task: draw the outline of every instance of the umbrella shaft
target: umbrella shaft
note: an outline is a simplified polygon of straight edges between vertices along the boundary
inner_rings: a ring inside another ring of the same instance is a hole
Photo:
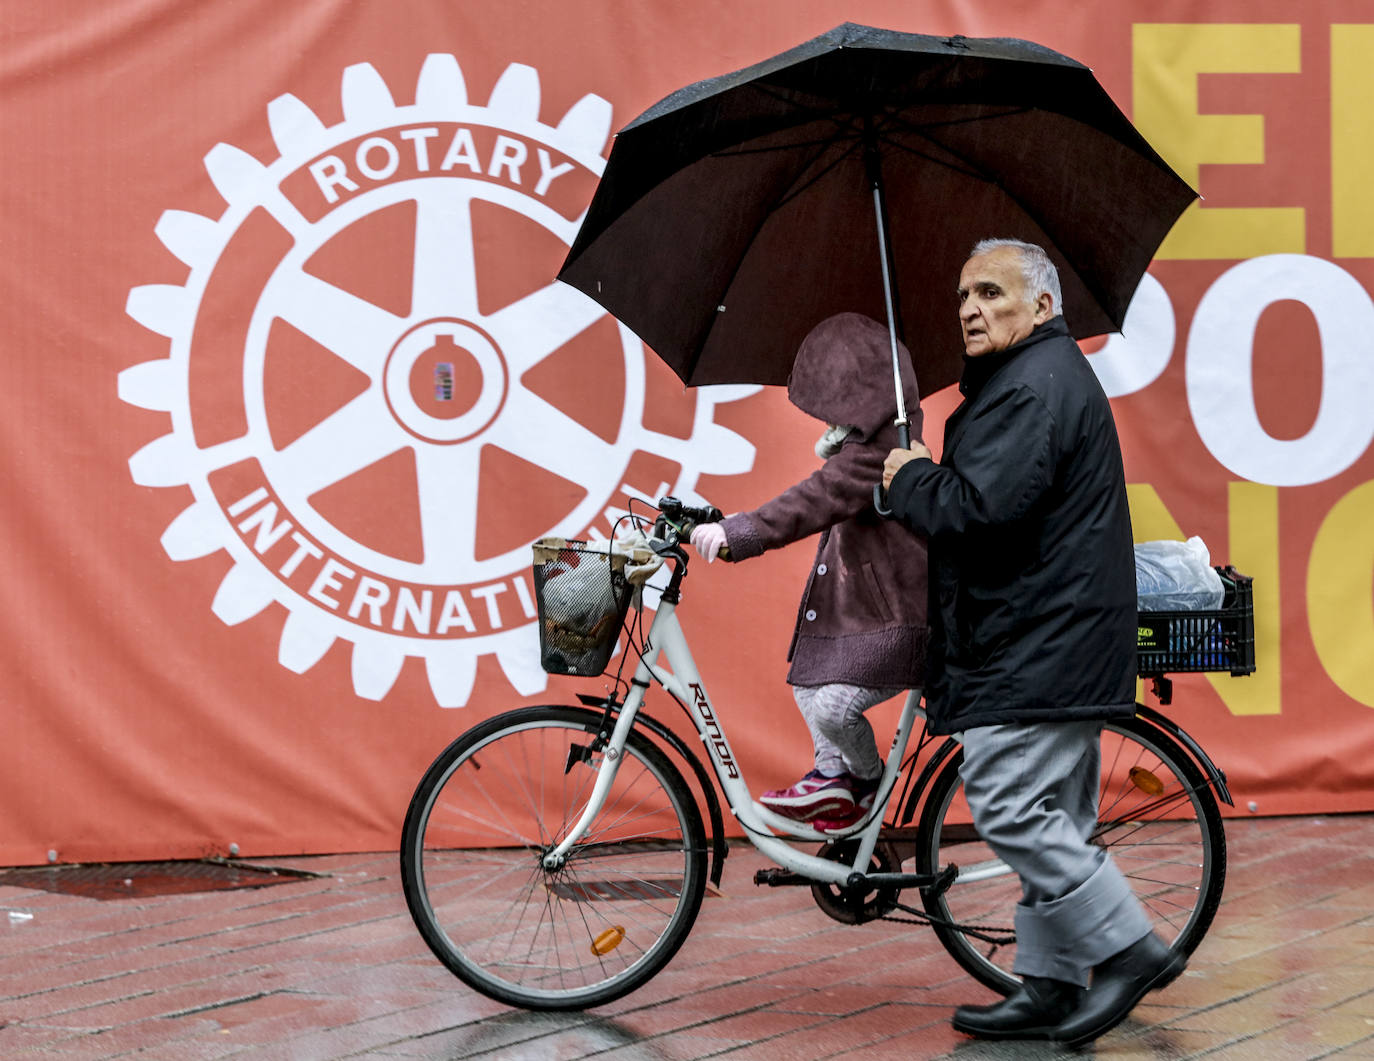
[[[890,271],[885,220],[885,207],[880,172],[875,164],[872,174],[874,202],[885,303],[891,347],[897,414],[895,423],[898,428],[902,448],[909,448],[909,431],[904,399],[904,390],[901,377],[894,304]]]

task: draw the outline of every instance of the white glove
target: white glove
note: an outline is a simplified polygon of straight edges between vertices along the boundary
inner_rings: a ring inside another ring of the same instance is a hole
[[[699,555],[709,563],[714,561],[724,547],[728,544],[722,524],[718,523],[708,523],[696,525],[690,537],[690,543],[697,551]]]

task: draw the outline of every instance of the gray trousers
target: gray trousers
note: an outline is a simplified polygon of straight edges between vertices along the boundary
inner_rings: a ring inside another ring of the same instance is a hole
[[[1001,725],[971,728],[963,732],[964,758],[961,775],[976,827],[995,853],[1019,875],[1023,893],[1014,913],[1017,949],[1013,970],[1017,975],[1045,977],[1086,986],[1093,967],[1151,932],[1151,922],[1125,879],[1105,850],[1087,841],[1098,819],[1101,722],[1068,722],[1026,725]]]

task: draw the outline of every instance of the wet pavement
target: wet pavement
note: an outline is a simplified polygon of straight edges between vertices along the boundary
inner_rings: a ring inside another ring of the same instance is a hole
[[[591,1057],[629,1061],[844,1059],[1032,1059],[1066,1056],[1123,1059],[1255,1059],[1374,1058],[1374,815],[1235,820],[1227,823],[1231,865],[1224,900],[1212,929],[1180,979],[1139,1006],[1128,1022],[1076,1055],[1035,1043],[979,1043],[954,1032],[947,1023],[953,1005],[996,998],[961,972],[927,929],[898,924],[840,925],[817,910],[807,889],[756,889],[751,880],[763,860],[747,846],[731,850],[720,896],[708,898],[693,933],[669,966],[639,992],[592,1013],[538,1014],[511,1010],[465,988],[432,957],[409,921],[393,853],[264,860],[264,864],[322,875],[264,886],[139,897],[102,898],[0,883],[0,1058],[279,1059],[567,1059]]]

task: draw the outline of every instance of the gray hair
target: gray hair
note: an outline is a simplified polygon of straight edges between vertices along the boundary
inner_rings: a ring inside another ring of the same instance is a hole
[[[1007,238],[980,239],[971,252],[970,257],[986,254],[1001,248],[1008,247],[1016,249],[1019,253],[1028,302],[1034,302],[1041,293],[1048,293],[1052,299],[1052,316],[1062,316],[1062,292],[1057,270],[1050,258],[1040,246],[1019,240]]]

